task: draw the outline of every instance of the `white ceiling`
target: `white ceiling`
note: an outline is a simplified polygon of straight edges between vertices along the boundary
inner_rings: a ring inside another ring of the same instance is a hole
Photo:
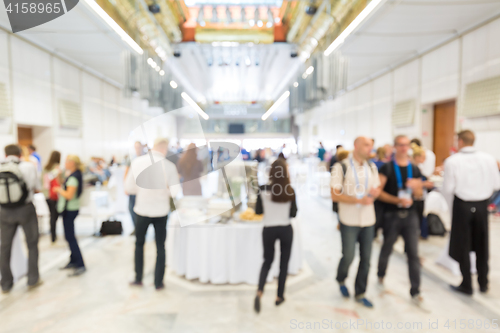
[[[470,27],[500,13],[500,0],[389,0],[346,41],[339,50],[350,59],[350,66],[348,84],[353,85],[375,74],[409,59],[449,39]],[[184,87],[194,96],[203,96],[208,101],[231,102],[275,100],[286,87],[301,65],[298,59],[290,57],[291,46],[284,43],[251,46],[244,44],[233,47],[213,46],[209,44],[184,43],[179,45],[181,52],[181,58],[170,58],[168,62],[178,76]],[[54,52],[79,63],[119,83],[123,82],[121,55],[129,47],[107,25],[88,8],[84,1],[80,1],[73,10],[59,18],[43,25],[17,34]],[[5,10],[0,10],[0,25],[10,27]],[[245,64],[247,56],[250,60],[250,67]]]
[[[208,102],[242,102],[274,100],[289,81],[301,64],[298,58],[291,58],[290,54],[292,49],[291,45],[280,43],[262,45],[244,44],[226,47],[220,46],[213,46],[209,44],[184,43],[180,45],[181,57],[169,59],[169,65],[176,68],[188,78],[191,86],[206,98]]]
[[[275,6],[280,7],[282,4],[282,0],[185,0],[186,6],[205,5],[262,5]]]
[[[346,40],[340,49],[343,55],[350,59],[348,85],[353,85],[376,73],[416,56],[437,45],[459,34],[465,30],[500,13],[500,0],[388,0],[377,12],[350,37]]]
[[[128,46],[123,42],[117,34],[113,31],[98,17],[89,9],[83,1],[80,1],[75,8],[58,18],[42,25],[16,34],[45,48],[55,53],[68,58],[81,64],[120,84],[122,83],[123,72],[121,60],[121,55],[122,51],[127,50]],[[10,26],[6,12],[0,9],[0,24],[10,30]]]

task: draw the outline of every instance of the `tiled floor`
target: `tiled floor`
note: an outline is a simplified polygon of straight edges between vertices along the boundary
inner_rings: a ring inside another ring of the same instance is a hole
[[[386,280],[388,291],[381,294],[376,288],[376,267],[380,243],[375,243],[367,295],[375,305],[374,309],[363,308],[351,299],[341,299],[334,279],[340,254],[340,237],[329,200],[301,195],[298,201],[304,248],[305,270],[297,276],[290,277],[286,293],[286,302],[280,307],[274,307],[275,283],[268,284],[263,300],[261,313],[257,315],[251,310],[255,287],[246,285],[228,286],[215,286],[186,281],[168,272],[165,291],[157,292],[152,285],[155,253],[154,242],[148,242],[146,250],[145,288],[131,288],[127,284],[133,277],[134,236],[97,238],[91,237],[93,223],[87,218],[80,218],[77,228],[88,272],[79,278],[67,278],[65,272],[57,269],[66,263],[68,252],[62,236],[55,245],[50,245],[47,236],[43,236],[40,243],[41,253],[40,263],[44,285],[30,293],[26,289],[24,279],[17,283],[11,294],[0,296],[0,333],[51,332],[86,332],[204,332],[312,332],[331,331],[350,332],[386,331],[403,332],[483,332],[485,320],[500,318],[500,298],[498,244],[492,240],[500,238],[500,224],[492,223],[491,293],[487,296],[475,295],[471,298],[457,295],[448,289],[448,282],[456,283],[461,279],[433,263],[445,240],[435,238],[421,244],[421,253],[423,257],[422,292],[432,313],[425,313],[410,303],[408,273],[405,256],[396,252],[391,259]],[[357,262],[353,262],[348,285],[352,291]],[[460,330],[460,320],[474,320],[474,326]],[[438,330],[428,327],[438,319]],[[449,328],[444,327],[448,319]]]

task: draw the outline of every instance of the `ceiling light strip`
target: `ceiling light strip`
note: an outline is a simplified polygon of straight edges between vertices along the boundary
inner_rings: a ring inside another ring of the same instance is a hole
[[[334,51],[341,45],[342,45],[347,37],[367,18],[372,11],[378,7],[382,3],[386,0],[372,0],[361,12],[349,25],[330,45],[325,51],[324,54],[326,56],[330,55]]]
[[[181,95],[183,99],[197,111],[200,116],[206,120],[210,119],[209,118],[208,114],[204,112],[201,108],[186,92],[182,92]]]
[[[279,98],[260,119],[265,120],[289,97],[290,93],[291,92],[287,91],[283,93]]]
[[[143,54],[143,49],[123,30],[104,10],[93,0],[85,0],[85,1],[95,13],[101,17],[122,39],[125,42],[134,50],[141,55]]]

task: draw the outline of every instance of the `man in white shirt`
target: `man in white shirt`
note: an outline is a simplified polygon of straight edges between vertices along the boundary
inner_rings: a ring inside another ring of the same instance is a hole
[[[425,158],[424,162],[419,164],[418,166],[422,174],[428,179],[433,175],[436,167],[436,157],[433,151],[422,146],[420,139],[414,138],[410,143],[414,143],[420,147],[424,148],[425,152]]]
[[[42,283],[39,277],[38,262],[38,241],[39,237],[38,228],[38,222],[35,208],[32,202],[35,191],[40,191],[37,175],[36,166],[30,162],[24,162],[20,160],[22,152],[18,145],[13,144],[5,147],[5,151],[6,159],[3,163],[13,163],[17,164],[28,193],[24,201],[13,207],[5,207],[3,204],[0,213],[0,230],[1,238],[0,261],[1,282],[2,292],[9,293],[13,286],[13,277],[10,266],[12,243],[18,226],[22,227],[24,231],[28,250],[28,288],[32,289],[38,286]]]
[[[130,285],[142,286],[144,259],[143,249],[147,230],[150,224],[154,225],[157,250],[157,258],[155,272],[155,286],[158,291],[164,288],[163,280],[165,271],[166,255],[165,248],[167,216],[170,211],[170,197],[176,197],[180,184],[178,173],[175,165],[165,158],[168,150],[168,140],[164,138],[159,138],[155,142],[152,150],[144,155],[134,159],[131,165],[131,172],[128,173],[125,184],[125,189],[128,194],[135,194],[136,196],[134,211],[137,214],[136,229],[135,269],[136,275],[134,282]]]
[[[354,149],[348,158],[334,165],[331,174],[331,191],[332,201],[338,202],[339,219],[342,242],[342,250],[343,256],[339,263],[337,277],[343,297],[350,297],[344,282],[347,277],[349,267],[354,258],[356,242],[360,243],[360,262],[355,284],[355,295],[356,301],[370,308],[374,306],[365,297],[368,275],[370,264],[371,251],[374,234],[375,217],[374,200],[380,193],[380,182],[376,164],[368,162],[372,147],[371,139],[364,137],[358,137],[354,142]]]
[[[444,165],[444,173],[443,192],[448,202],[452,202],[452,226],[450,238],[450,248],[449,253],[452,258],[459,262],[464,281],[458,286],[450,286],[454,290],[469,295],[473,294],[470,268],[470,258],[469,253],[473,250],[476,254],[476,262],[480,292],[487,292],[488,288],[489,227],[488,222],[488,200],[494,192],[500,189],[500,177],[497,163],[493,157],[485,153],[477,151],[473,146],[475,139],[474,133],[468,129],[458,133],[458,146],[459,152],[446,159]]]

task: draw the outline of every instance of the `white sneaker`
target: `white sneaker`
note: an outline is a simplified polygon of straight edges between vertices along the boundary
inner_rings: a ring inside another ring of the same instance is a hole
[[[427,313],[431,313],[431,311],[427,304],[421,295],[418,294],[412,297],[412,303],[418,307],[423,311]]]

